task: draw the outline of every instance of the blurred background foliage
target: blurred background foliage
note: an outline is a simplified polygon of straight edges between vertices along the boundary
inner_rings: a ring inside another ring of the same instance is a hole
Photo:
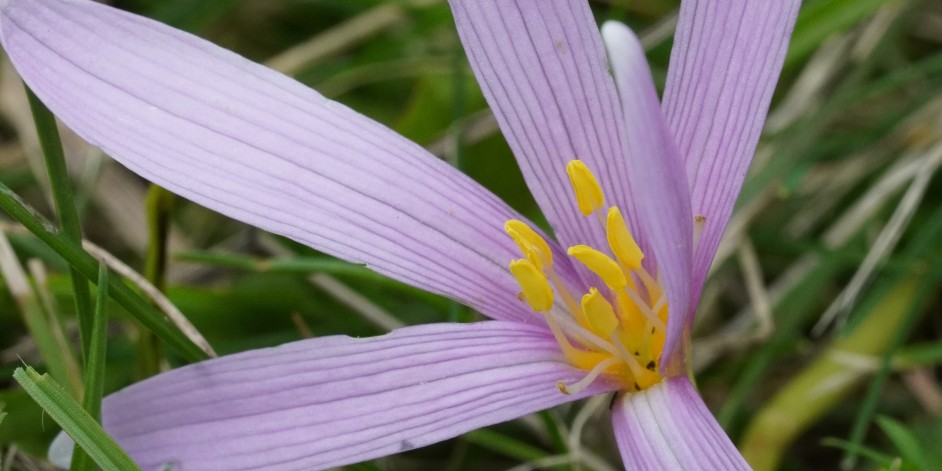
[[[695,328],[694,366],[701,391],[725,428],[756,469],[942,469],[942,396],[939,377],[942,348],[939,288],[942,272],[942,182],[936,175],[942,159],[942,4],[937,0],[805,0],[760,148],[708,283]],[[330,334],[377,335],[401,325],[443,321],[474,321],[482,316],[463,307],[261,232],[154,189],[63,129],[63,139],[86,239],[127,269],[161,290],[220,354]],[[534,220],[542,220],[471,73],[444,0],[125,0],[113,4],[191,32],[282,71],[411,138],[470,175]],[[45,451],[57,428],[11,377],[21,363],[46,371],[72,391],[81,389],[76,322],[67,262],[23,228],[4,216],[0,222],[13,251],[0,249],[3,271],[0,301],[0,469],[46,470]],[[514,470],[545,469],[611,470],[621,467],[600,399],[560,408],[351,469]],[[46,216],[53,217],[49,185],[22,87],[5,58],[0,77],[0,180]],[[185,362],[116,304],[110,303],[105,393]],[[679,2],[660,0],[593,0],[597,20],[624,20],[641,35],[659,87],[663,86]],[[21,271],[30,284],[20,287],[14,280]]]

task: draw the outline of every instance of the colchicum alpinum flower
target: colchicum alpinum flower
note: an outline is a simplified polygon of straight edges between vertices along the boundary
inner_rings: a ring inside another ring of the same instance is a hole
[[[170,371],[109,396],[103,404],[103,425],[145,470],[173,462],[180,470],[319,469],[353,463],[434,443],[467,431],[596,394],[616,392],[612,413],[615,435],[627,469],[749,469],[698,395],[686,372],[690,329],[702,285],[754,152],[797,13],[799,0],[683,0],[664,97],[660,103],[639,41],[625,25],[606,22],[600,35],[587,3],[579,0],[450,0],[458,30],[474,72],[533,193],[556,235],[550,238],[474,181],[390,130],[284,76],[181,31],[86,0],[4,0],[0,2],[0,38],[15,67],[38,96],[75,132],[142,176],[211,209],[432,292],[449,296],[494,319],[488,322],[407,327],[376,338],[326,337],[228,356]]]

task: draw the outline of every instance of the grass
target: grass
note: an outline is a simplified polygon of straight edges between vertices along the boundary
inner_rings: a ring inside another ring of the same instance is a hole
[[[942,395],[939,248],[942,231],[942,92],[942,7],[929,0],[805,0],[760,148],[706,288],[694,333],[695,368],[701,392],[731,437],[759,469],[926,469],[942,461]],[[127,469],[122,457],[94,425],[99,390],[106,395],[156,372],[210,356],[198,339],[205,337],[220,355],[278,344],[313,335],[378,335],[397,325],[481,319],[479,313],[246,226],[153,188],[62,130],[63,155],[58,157],[49,117],[33,102],[41,137],[20,88],[0,104],[0,223],[12,250],[0,253],[4,270],[0,301],[0,469],[46,469],[45,450],[58,428],[48,418],[79,431],[93,460],[106,469]],[[262,63],[267,62],[429,148],[535,220],[542,219],[488,110],[460,47],[445,1],[125,0],[114,4],[200,35]],[[577,403],[351,469],[545,469],[617,469],[622,466],[604,415],[594,413],[599,404]],[[676,11],[677,1],[592,1],[597,20],[620,18],[642,34],[657,82],[663,85],[671,38],[661,33]],[[157,288],[186,316],[186,322],[169,323],[142,286]],[[101,252],[139,274],[102,270]],[[801,427],[783,427],[779,418],[791,411]],[[79,241],[82,236],[102,249],[93,256]],[[5,68],[0,78],[5,88],[16,80]]]

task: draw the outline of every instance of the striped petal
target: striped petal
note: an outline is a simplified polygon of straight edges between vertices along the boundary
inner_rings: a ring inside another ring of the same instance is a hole
[[[602,381],[577,395],[565,396],[555,386],[557,380],[576,381],[586,374],[567,366],[554,339],[543,330],[517,323],[495,321],[475,324],[440,324],[403,328],[381,337],[358,339],[339,336],[308,340],[229,356],[170,371],[109,396],[103,404],[103,426],[143,469],[153,469],[169,461],[182,470],[272,470],[321,469],[354,463],[427,445],[482,427],[608,390]]]
[[[595,218],[583,218],[575,201],[565,167],[570,160],[581,159],[599,178],[609,203],[620,204],[629,201],[628,189],[622,185],[629,171],[624,164],[624,124],[617,105],[617,95],[610,75],[596,24],[587,2],[566,0],[450,0],[459,33],[472,68],[510,146],[516,156],[524,176],[536,200],[564,246],[583,244],[605,247],[605,237]]]
[[[646,253],[652,255],[667,291],[669,303],[668,331],[661,363],[661,371],[685,372],[683,349],[694,309],[690,304],[690,284],[693,226],[688,187],[682,161],[664,118],[643,49],[637,37],[627,26],[616,22],[608,22],[601,28],[620,98],[626,128],[624,132],[627,145],[626,164],[630,169],[624,182],[632,196],[630,202],[635,232],[645,239],[647,247]],[[646,259],[647,265],[652,266],[651,259]]]
[[[801,0],[756,1],[752,0],[684,0],[681,6],[664,98],[664,110],[686,164],[687,175],[690,183],[694,214],[705,216],[705,225],[695,255],[693,285],[697,297],[730,217],[761,133],[773,92],[781,69]]]
[[[140,175],[223,214],[288,237],[424,289],[455,298],[497,319],[523,319],[528,310],[515,298],[518,289],[506,266],[518,251],[501,229],[506,220],[520,217],[481,186],[394,132],[282,75],[186,33],[86,0],[10,0],[0,3],[0,39],[20,74],[39,96],[69,127]]]
[[[613,425],[617,441],[626,469],[641,470],[702,470],[747,471],[751,469],[712,415],[687,377],[674,377],[639,393],[627,394],[618,400],[613,407]]]

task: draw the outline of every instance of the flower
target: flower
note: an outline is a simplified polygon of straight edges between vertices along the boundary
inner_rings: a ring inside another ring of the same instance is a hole
[[[757,143],[800,1],[683,0],[663,104],[659,102],[641,47],[627,26],[607,22],[600,37],[587,2],[575,0],[450,0],[458,30],[473,69],[535,197],[556,234],[552,240],[478,184],[390,130],[280,74],[168,26],[85,0],[4,0],[0,2],[0,39],[18,71],[41,99],[76,133],[146,178],[211,209],[463,303],[494,319],[488,322],[407,327],[376,338],[325,337],[223,357],[170,371],[107,397],[103,406],[103,425],[145,470],[171,461],[185,469],[318,469],[361,461],[434,443],[474,429],[595,394],[617,392],[612,410],[615,433],[626,467],[641,469],[745,469],[749,468],[701,400],[686,373],[690,327],[703,283]]]

